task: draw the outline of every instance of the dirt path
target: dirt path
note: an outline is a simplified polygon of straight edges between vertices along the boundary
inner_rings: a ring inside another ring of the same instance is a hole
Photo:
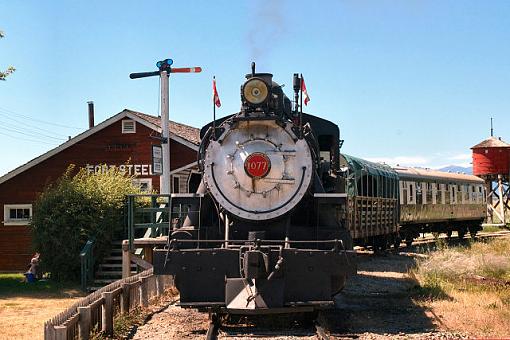
[[[332,332],[333,338],[341,339],[346,338],[372,339],[393,338],[400,339],[409,338],[424,339],[456,339],[465,338],[465,335],[447,331],[442,328],[440,321],[433,313],[415,304],[410,297],[410,290],[415,284],[406,273],[414,263],[414,256],[408,253],[390,254],[383,256],[376,256],[367,252],[358,255],[358,275],[350,279],[344,291],[336,297],[337,309],[325,316],[325,323]],[[208,324],[206,315],[192,310],[182,309],[173,305],[157,313],[133,335],[133,339],[190,339],[205,338]],[[316,339],[314,326],[309,323],[285,319],[279,323],[276,317],[271,317],[271,324],[252,327],[227,326],[222,328],[219,339],[247,339],[255,337],[259,339],[298,339],[303,340]]]
[[[421,338],[454,339],[464,337],[459,334],[441,331],[441,326],[432,312],[425,310],[419,306],[411,299],[410,292],[416,283],[408,276],[408,269],[414,265],[415,257],[408,253],[390,254],[383,256],[375,256],[366,252],[358,257],[358,275],[349,281],[344,291],[338,295],[336,300],[337,308],[328,318],[330,329],[343,334],[363,339],[394,338]]]

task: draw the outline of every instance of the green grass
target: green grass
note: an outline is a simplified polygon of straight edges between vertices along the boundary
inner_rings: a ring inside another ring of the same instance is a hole
[[[58,297],[60,296],[65,297],[69,297],[69,291],[73,291],[71,295],[76,295],[76,290],[78,290],[78,285],[71,283],[60,283],[50,280],[41,280],[31,283],[24,282],[24,274],[0,274],[0,297],[25,296],[36,296]]]
[[[483,226],[483,232],[498,232],[503,231],[510,230],[510,223],[509,225],[508,223],[507,228],[494,226],[490,225]]]

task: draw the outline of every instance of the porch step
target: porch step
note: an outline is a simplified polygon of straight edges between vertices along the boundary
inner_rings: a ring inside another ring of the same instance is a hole
[[[98,264],[97,269],[94,276],[95,278],[88,288],[88,291],[94,291],[99,289],[109,284],[122,278],[122,241],[112,241],[112,248],[109,255],[103,258],[102,262]],[[130,266],[131,272],[130,270],[131,275],[137,274],[137,267],[134,263]]]
[[[117,281],[118,280],[122,278],[122,271],[113,270],[109,271],[104,271],[100,270],[96,272],[96,276],[106,276],[114,278],[112,277],[117,277]],[[137,274],[137,271],[132,269],[130,273],[133,275]]]
[[[122,268],[122,263],[103,263],[99,265],[99,268]],[[136,268],[136,264],[132,263],[134,264],[131,264],[131,268]]]

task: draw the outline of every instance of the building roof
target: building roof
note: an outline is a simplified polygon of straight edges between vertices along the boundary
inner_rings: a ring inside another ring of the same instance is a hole
[[[502,137],[497,138],[497,137],[492,136],[474,146],[470,149],[481,148],[501,147],[510,147],[510,144],[507,143],[500,138]]]
[[[12,178],[49,158],[55,155],[99,131],[124,118],[130,118],[160,133],[161,133],[161,118],[134,111],[125,108],[124,110],[95,126],[70,139],[64,143],[33,159],[0,177],[0,184]],[[196,128],[186,125],[170,121],[169,128],[170,132],[169,137],[174,140],[192,149],[197,151],[200,140],[199,136],[200,130]]]
[[[169,120],[169,127],[170,133],[185,139],[196,145],[200,145],[200,129],[187,125]],[[123,110],[128,112],[157,126],[161,129],[161,117],[158,117],[127,109]]]

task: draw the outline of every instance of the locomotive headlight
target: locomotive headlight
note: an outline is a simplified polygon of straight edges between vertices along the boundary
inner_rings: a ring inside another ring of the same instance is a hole
[[[266,83],[260,79],[256,78],[252,78],[245,83],[243,89],[243,95],[245,99],[249,104],[254,105],[259,105],[264,102],[265,102],[268,97],[269,91],[268,87]]]

